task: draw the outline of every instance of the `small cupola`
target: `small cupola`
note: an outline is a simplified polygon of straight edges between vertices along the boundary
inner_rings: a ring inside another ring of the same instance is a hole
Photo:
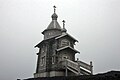
[[[52,17],[52,20],[57,20],[58,17],[56,13],[52,13],[54,14],[50,17]]]

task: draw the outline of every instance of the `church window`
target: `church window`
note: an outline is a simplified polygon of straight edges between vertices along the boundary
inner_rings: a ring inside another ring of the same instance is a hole
[[[41,53],[44,53],[44,48],[42,48],[41,51]]]
[[[41,65],[45,64],[45,56],[41,58]]]
[[[61,45],[62,47],[67,46],[71,45],[70,44],[70,43],[67,39],[63,39],[62,41],[61,39]]]
[[[54,43],[52,46],[53,51],[52,49],[54,55],[55,51],[56,45]]]
[[[43,46],[41,49],[41,54],[44,54],[47,50],[46,46]]]
[[[56,63],[55,62],[55,56],[52,56],[52,64]]]
[[[48,33],[48,35],[51,35],[51,33]]]
[[[67,59],[68,57],[67,56],[63,56],[63,59]]]
[[[49,31],[48,35],[52,35],[54,33],[50,32]]]

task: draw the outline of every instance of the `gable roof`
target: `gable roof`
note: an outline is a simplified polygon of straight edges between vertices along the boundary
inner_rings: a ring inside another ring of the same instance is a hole
[[[50,41],[51,40],[55,40],[55,37],[51,37],[53,38],[50,38],[43,40],[36,45],[35,48],[37,47],[40,48],[40,46],[46,42]]]
[[[57,49],[57,51],[66,50],[64,49],[69,49],[75,52],[76,53],[80,53],[80,52],[69,46],[67,46]]]
[[[74,40],[74,41],[78,42],[78,40],[77,40],[67,33],[65,33],[61,35],[55,38],[55,39],[59,39],[63,37],[67,36]]]

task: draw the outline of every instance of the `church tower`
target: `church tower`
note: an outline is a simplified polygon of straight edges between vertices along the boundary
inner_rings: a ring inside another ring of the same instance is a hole
[[[56,8],[54,5],[54,12],[52,16],[51,15],[52,20],[50,24],[48,25],[47,29],[45,29],[42,33],[44,36],[44,40],[47,39],[49,39],[53,37],[61,35],[61,28],[58,22],[57,21],[58,16],[57,15],[55,11],[56,11],[55,7]]]
[[[62,76],[72,76],[80,74],[80,69],[77,68],[81,66],[78,66],[77,60],[76,62],[75,59],[75,54],[80,52],[74,49],[75,42],[77,42],[77,40],[67,33],[67,30],[65,28],[65,22],[63,19],[63,25],[62,29],[61,27],[57,21],[58,15],[56,13],[56,8],[54,5],[54,12],[52,16],[50,17],[52,17],[52,21],[51,22],[48,26],[42,33],[44,36],[44,40],[43,40],[34,47],[40,48],[39,49],[39,53],[38,51],[37,56],[38,57],[37,62],[36,73],[34,73],[34,76],[35,78],[40,77],[45,77]],[[75,70],[76,69],[78,70]]]

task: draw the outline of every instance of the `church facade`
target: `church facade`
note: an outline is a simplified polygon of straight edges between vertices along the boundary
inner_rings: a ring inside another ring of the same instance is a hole
[[[42,33],[44,36],[44,40],[43,40],[35,46],[35,47],[39,48],[39,52],[37,54],[38,60],[37,58],[37,62],[36,73],[35,71],[34,76],[35,78],[40,77],[45,77],[62,76],[71,76],[84,75],[89,75],[93,74],[92,67],[92,62],[89,63],[91,64],[88,64],[78,60],[76,62],[75,57],[75,53],[81,53],[74,48],[75,42],[77,42],[78,41],[74,38],[69,34],[68,34],[66,29],[65,28],[65,22],[63,19],[63,27],[60,26],[57,20],[58,16],[56,13],[55,8],[56,8],[54,5],[54,12],[52,16],[52,20],[50,24],[48,26]],[[84,70],[83,69],[84,67],[86,69]],[[87,71],[85,71],[86,70],[87,68]],[[82,66],[83,68],[81,68]]]

